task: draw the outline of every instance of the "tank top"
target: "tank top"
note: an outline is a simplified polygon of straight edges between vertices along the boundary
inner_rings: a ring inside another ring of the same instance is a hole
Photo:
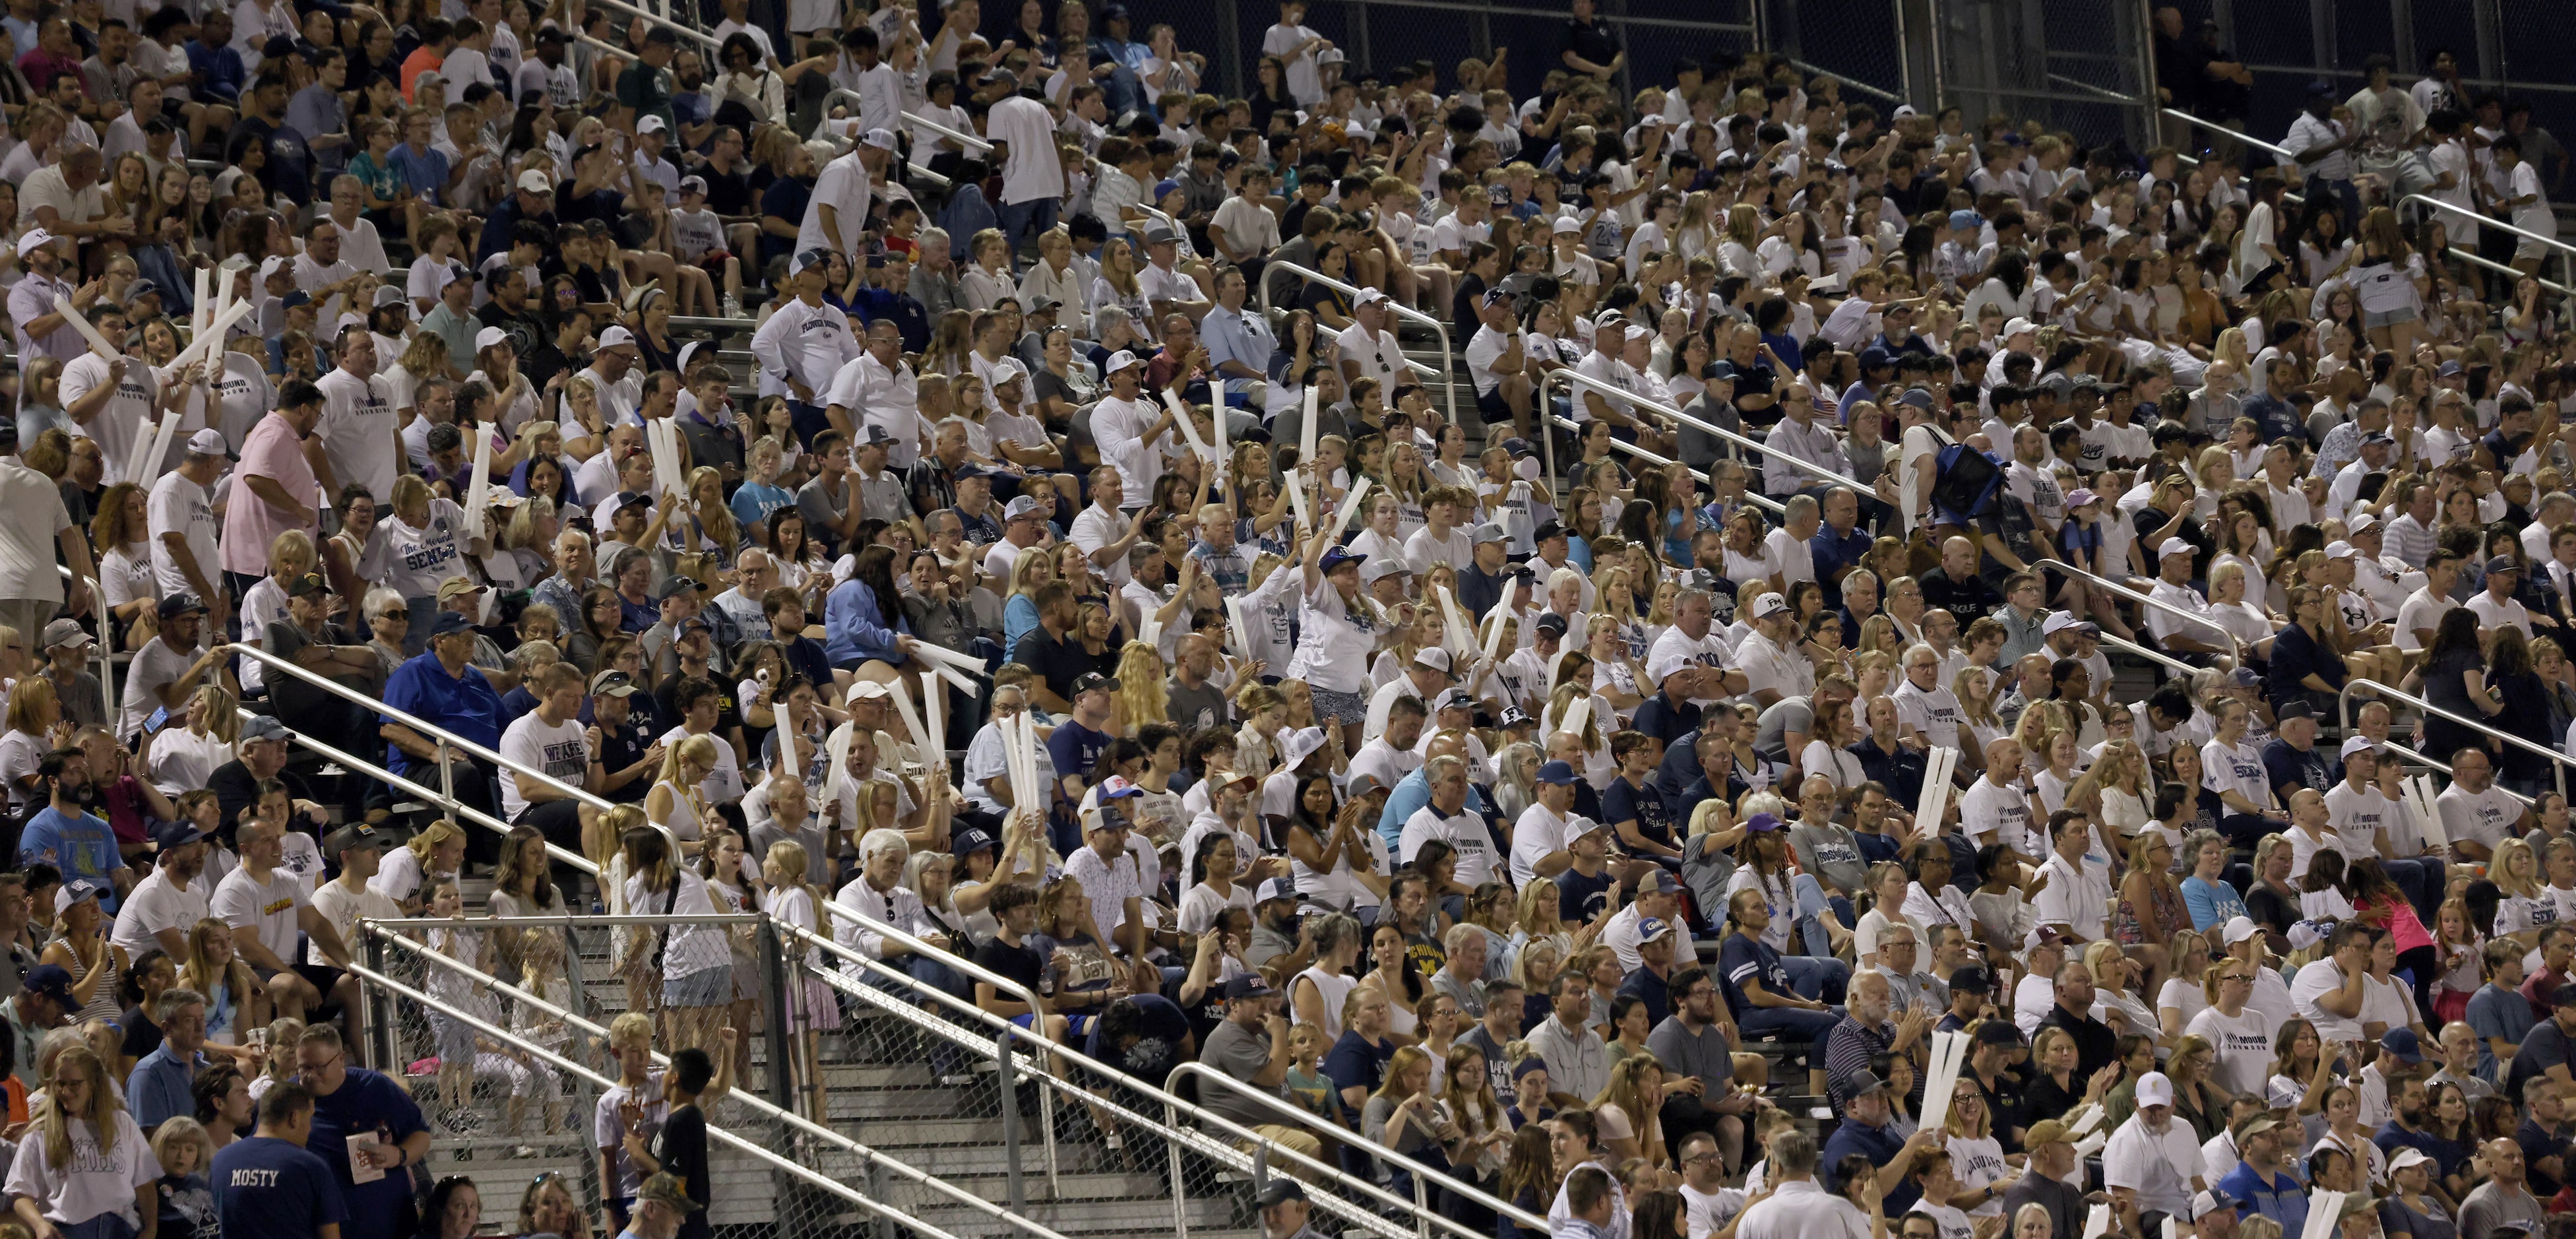
[[[115,947],[103,944],[97,971],[102,973],[92,999],[73,1018],[73,1024],[81,1024],[95,1018],[113,1024],[121,1021],[123,1009],[119,1004],[119,987],[122,971],[117,961]]]
[[[1357,983],[1357,978],[1326,973],[1320,963],[1297,974],[1297,978],[1312,982],[1323,1002],[1323,1016],[1321,1027],[1326,1043],[1337,1041],[1341,1031],[1341,1013],[1344,1002]],[[1294,1002],[1292,981],[1291,1009],[1293,1018]]]

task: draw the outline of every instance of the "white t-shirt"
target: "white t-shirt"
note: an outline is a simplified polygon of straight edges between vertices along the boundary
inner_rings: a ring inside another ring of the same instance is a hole
[[[211,901],[211,912],[237,929],[251,929],[262,944],[281,961],[293,962],[299,931],[298,910],[310,901],[304,881],[282,865],[272,870],[265,884],[255,881],[247,867],[237,868],[219,884]]]
[[[719,755],[716,769],[707,776],[701,786],[701,793],[710,805],[732,803],[742,799],[747,789],[741,774],[737,758],[730,744],[719,738],[714,745]],[[684,727],[674,727],[660,738],[660,743],[676,747],[690,735]]]
[[[173,469],[152,482],[147,508],[151,560],[158,586],[163,596],[198,592],[188,580],[161,535],[178,532],[193,555],[200,573],[210,586],[221,583],[217,524],[207,489]]]
[[[2524,811],[2522,804],[2500,788],[2492,785],[2482,792],[2471,793],[2454,783],[2437,797],[2436,804],[2444,833],[2450,840],[2475,842],[2493,850],[2520,820]]]
[[[2204,785],[2208,790],[2219,793],[2236,792],[2257,806],[2273,804],[2268,777],[2259,749],[2250,744],[2241,743],[2232,747],[2214,739],[2202,746]]]
[[[465,520],[461,507],[446,498],[432,498],[426,526],[416,528],[387,513],[378,525],[387,549],[385,576],[379,582],[408,598],[432,598],[443,581],[462,572],[462,543]]]
[[[164,869],[157,868],[134,887],[120,908],[111,935],[111,943],[126,950],[130,958],[140,958],[144,952],[161,948],[155,932],[174,928],[184,937],[196,922],[210,915],[211,883],[202,873],[184,892],[169,882]]]
[[[2293,1003],[2299,1015],[2314,1024],[2320,1036],[2329,1042],[2356,1041],[2362,1038],[2362,1024],[2359,1018],[2340,1016],[2322,1007],[2317,999],[2341,988],[2344,978],[2331,959],[2321,959],[2300,968],[2290,985]]]
[[[393,483],[403,464],[401,448],[397,445],[395,416],[390,383],[381,375],[362,380],[345,369],[333,369],[315,382],[323,397],[323,410],[317,430],[334,477],[341,485],[364,484],[380,505],[390,506]]]
[[[1674,673],[1692,667],[1729,669],[1733,664],[1733,655],[1714,627],[1703,637],[1694,640],[1676,625],[1668,630],[1651,646],[1647,662],[1648,677],[1659,684]],[[1704,705],[1722,698],[1713,696],[1695,699]]]
[[[2188,1022],[2185,1032],[2208,1039],[2215,1049],[2215,1082],[2232,1092],[2260,1094],[2266,1086],[2274,1059],[2272,1022],[2261,1012],[2249,1006],[2232,1019],[2215,1007],[2206,1008]]]
[[[1536,862],[1557,851],[1566,850],[1570,841],[1567,818],[1559,816],[1542,804],[1532,803],[1514,824],[1510,868],[1512,880],[1516,887],[1524,887],[1537,876],[1534,867]]]
[[[576,787],[582,786],[589,769],[589,757],[585,728],[574,718],[549,727],[533,711],[514,721],[502,736],[497,750],[505,757]],[[505,818],[516,819],[528,803],[520,793],[515,777],[505,770],[500,780]]]
[[[161,1176],[161,1167],[133,1116],[120,1107],[113,1114],[113,1153],[102,1153],[92,1124],[82,1119],[67,1123],[72,1164],[66,1168],[52,1165],[43,1138],[24,1141],[10,1168],[5,1185],[9,1195],[36,1199],[49,1220],[90,1219],[113,1213],[133,1228],[141,1225],[136,1210],[136,1189],[150,1185]]]
[[[1982,777],[1960,799],[1961,824],[1966,833],[1980,844],[2001,843],[2026,856],[2037,856],[2040,851],[2031,841],[2028,799],[2017,786],[1996,784],[1991,777]]]
[[[1472,889],[1494,878],[1496,860],[1490,834],[1477,816],[1466,812],[1443,818],[1434,807],[1427,805],[1411,816],[1404,825],[1399,844],[1399,858],[1402,863],[1411,863],[1424,843],[1435,839],[1448,843],[1456,852],[1455,880]]]
[[[2199,1147],[2189,1124],[2168,1119],[2163,1133],[2148,1132],[2142,1116],[2134,1116],[2113,1133],[2103,1151],[2103,1178],[2107,1187],[2132,1189],[2138,1196],[2138,1209],[2181,1216],[2188,1205],[2192,1181],[2200,1176]]]

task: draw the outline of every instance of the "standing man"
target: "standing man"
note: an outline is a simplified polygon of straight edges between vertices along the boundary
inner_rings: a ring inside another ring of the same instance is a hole
[[[274,1085],[260,1100],[255,1135],[229,1143],[216,1153],[208,1175],[215,1197],[218,1220],[230,1234],[301,1239],[340,1239],[342,1224],[350,1218],[332,1165],[306,1148],[315,1132],[316,1105],[313,1094],[303,1083],[287,1082]]]
[[[148,482],[147,522],[151,539],[150,554],[159,591],[165,597],[188,593],[219,601],[232,596],[215,588],[219,560],[218,525],[210,494],[226,459],[227,449],[221,432],[209,428],[197,431],[188,441],[180,466]]]
[[[315,384],[323,402],[318,431],[327,465],[326,486],[361,484],[381,504],[390,507],[393,485],[404,461],[389,381],[377,374],[378,360],[373,333],[354,322],[339,334],[339,365]]]
[[[347,1051],[336,1027],[317,1023],[304,1032],[293,1050],[302,1086],[311,1092],[313,1105],[310,1144],[330,1167],[349,1214],[351,1238],[404,1233],[413,1211],[412,1175],[401,1172],[425,1159],[432,1137],[411,1097],[382,1073],[349,1065]],[[363,1164],[387,1173],[360,1185],[352,1179],[351,1168]]]
[[[990,104],[985,134],[1000,150],[1003,185],[1000,206],[1000,224],[1005,237],[1018,247],[1025,236],[1033,246],[1035,238],[1055,228],[1059,204],[1065,193],[1065,174],[1055,142],[1055,121],[1044,103],[1030,93],[1023,93],[1017,75],[1008,69],[998,69],[989,79],[1008,93]]]
[[[161,1123],[173,1117],[194,1115],[193,1084],[196,1075],[210,1064],[203,1050],[206,1040],[206,998],[202,993],[182,987],[163,991],[153,1006],[152,1017],[164,1036],[161,1045],[137,1063],[124,1087],[127,1108],[147,1136]]]
[[[234,472],[235,489],[225,508],[219,560],[227,585],[245,591],[270,569],[265,554],[277,535],[291,529],[315,535],[319,532],[319,512],[330,503],[321,481],[330,468],[320,440],[311,437],[322,415],[322,399],[316,384],[290,379],[280,390],[276,408],[261,418],[244,441]],[[350,574],[347,556],[336,540],[317,539],[336,592],[349,597],[358,597],[363,583]],[[390,494],[370,494],[377,502],[389,502]]]

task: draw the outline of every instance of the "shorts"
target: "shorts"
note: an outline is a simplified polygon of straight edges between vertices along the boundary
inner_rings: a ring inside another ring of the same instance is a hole
[[[707,252],[694,261],[693,265],[704,271],[709,277],[720,285],[725,280],[729,264],[733,258],[729,251],[720,249]]]
[[[433,1011],[428,1017],[434,1036],[436,1052],[443,1066],[472,1067],[479,1052],[476,1030],[457,1018]]]
[[[726,964],[676,978],[666,977],[663,986],[663,1002],[666,1007],[679,1008],[718,1007],[728,1005],[733,999],[733,970],[729,959]]]
[[[2545,259],[2555,247],[2547,243],[2510,233],[2502,233],[2499,229],[2500,235],[2515,237],[2518,243],[2513,250],[2512,260],[2517,261]]]
[[[2418,311],[2412,306],[2384,312],[2365,312],[2363,316],[2365,329],[2388,327],[2417,320],[2419,316]]]
[[[1514,414],[1502,394],[1498,385],[1493,391],[1480,393],[1476,398],[1476,406],[1487,425],[1512,420]]]
[[[1362,694],[1335,692],[1318,688],[1310,688],[1317,723],[1334,722],[1349,724],[1364,723],[1367,711],[1367,700]]]

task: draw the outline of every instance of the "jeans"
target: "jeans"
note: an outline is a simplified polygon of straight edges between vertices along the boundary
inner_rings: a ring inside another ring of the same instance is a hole
[[[1792,989],[1798,996],[1838,1004],[1844,1001],[1850,976],[1849,966],[1838,959],[1813,956],[1782,956],[1781,962],[1791,978]]]
[[[1833,953],[1825,924],[1820,918],[1828,914],[1835,915],[1846,929],[1856,926],[1856,915],[1848,898],[1827,895],[1816,878],[1800,873],[1792,878],[1792,888],[1797,910],[1796,928],[1809,956],[1830,957]]]
[[[1057,199],[1049,197],[1017,203],[1006,203],[999,207],[1000,231],[1019,249],[1024,235],[1028,238],[1027,244],[1033,248],[1036,237],[1055,228],[1060,204]]]
[[[1824,1042],[1829,1032],[1844,1018],[1841,1008],[1823,1010],[1754,1007],[1745,1011],[1739,1022],[1739,1028],[1747,1039],[1777,1035],[1784,1039],[1811,1043],[1810,1064],[1822,1071],[1826,1052]],[[1793,978],[1798,970],[1792,967]]]

